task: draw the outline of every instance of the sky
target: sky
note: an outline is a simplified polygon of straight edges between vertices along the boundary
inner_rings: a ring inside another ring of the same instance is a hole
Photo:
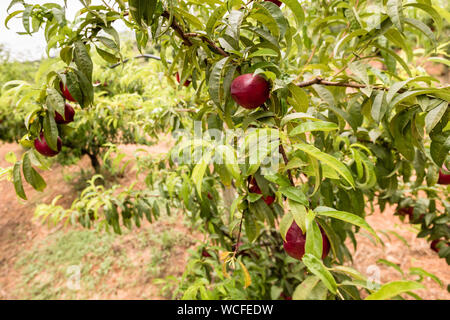
[[[8,14],[6,10],[11,0],[0,0],[0,44],[4,46],[10,53],[11,60],[25,61],[29,60],[31,61],[46,57],[46,43],[43,31],[36,33],[31,36],[27,35],[20,35],[16,33],[24,31],[21,19],[16,17],[9,21],[8,25],[9,29],[5,27],[4,22]],[[82,7],[81,3],[77,0],[67,0],[66,16],[68,20],[73,20],[76,14]],[[27,0],[26,3],[37,4],[41,4],[49,2],[57,3],[61,5],[65,4],[63,0]],[[10,13],[23,8],[19,3],[10,9]],[[93,5],[102,1],[92,1]]]

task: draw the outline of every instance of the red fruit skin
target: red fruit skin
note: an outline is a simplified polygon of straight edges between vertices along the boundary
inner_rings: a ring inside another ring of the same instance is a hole
[[[260,106],[266,102],[270,95],[270,87],[268,82],[261,76],[249,73],[241,75],[234,79],[231,85],[231,95],[233,99],[236,103],[244,108],[249,109],[254,109]]]
[[[292,300],[292,298],[293,297],[289,296],[283,292],[280,294],[280,297],[285,300]]]
[[[439,243],[440,242],[444,240],[437,239],[435,240],[433,240],[430,245],[430,248],[437,253],[439,253],[439,248],[437,246]],[[446,245],[448,246],[450,245],[447,241]]]
[[[250,183],[249,191],[253,193],[260,194],[262,194],[262,192],[256,182],[255,178],[251,178]],[[269,195],[267,196],[263,196],[262,198],[267,205],[270,205],[275,202],[275,197]]]
[[[410,220],[413,218],[413,211],[414,209],[415,208],[407,206],[409,207],[398,208],[397,210],[397,214],[401,216],[408,216]]]
[[[306,234],[304,234],[298,225],[294,221],[286,234],[286,241],[283,242],[284,249],[288,255],[300,261],[305,253]],[[330,244],[328,239],[322,229],[321,231],[322,235],[323,245],[322,260],[328,255],[330,248]]]
[[[201,254],[203,258],[204,257],[207,258],[207,257],[211,257],[211,256],[206,249],[203,249]]]
[[[445,185],[449,185],[450,183],[450,174],[446,174],[441,171],[443,170],[439,170],[439,175],[438,184]]]
[[[41,154],[47,157],[51,157],[55,156],[61,151],[62,145],[62,141],[60,137],[58,137],[57,142],[57,147],[58,151],[56,151],[50,148],[47,143],[45,139],[44,134],[45,133],[41,132],[40,137],[35,139],[34,141],[34,145],[37,151]]]
[[[190,85],[191,81],[187,80],[186,80],[183,85],[184,86],[186,87]],[[179,84],[180,82],[180,76],[178,72],[176,74],[176,79]]]
[[[61,81],[60,83],[60,87],[62,94],[65,99],[70,101],[72,102],[76,102],[76,101],[72,96],[69,91],[67,85],[65,87]]]
[[[58,124],[67,124],[71,122],[73,122],[75,113],[75,111],[72,106],[66,103],[65,106],[65,112],[64,110],[65,116],[65,121],[64,119],[59,113],[55,111],[55,122]]]
[[[282,2],[277,0],[264,0],[267,1],[272,2],[273,3],[280,7],[282,4]]]

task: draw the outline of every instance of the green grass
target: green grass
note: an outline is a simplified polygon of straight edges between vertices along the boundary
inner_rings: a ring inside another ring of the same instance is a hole
[[[162,217],[165,223],[162,227],[156,228],[152,225],[138,230],[129,231],[123,236],[90,230],[59,230],[33,246],[30,250],[22,252],[15,266],[21,275],[16,286],[15,295],[21,299],[79,299],[100,298],[113,293],[118,289],[128,289],[138,285],[154,285],[154,279],[170,276],[172,261],[177,258],[173,253],[181,247],[183,251],[193,243],[183,232],[175,231],[174,227],[180,216]],[[80,266],[80,290],[72,290],[66,286],[71,274],[67,271],[70,266]],[[129,250],[133,250],[133,256],[140,257],[147,253],[146,258],[140,264],[129,257]],[[164,296],[170,297],[170,290],[163,286]],[[143,293],[142,299],[146,297],[147,293]]]

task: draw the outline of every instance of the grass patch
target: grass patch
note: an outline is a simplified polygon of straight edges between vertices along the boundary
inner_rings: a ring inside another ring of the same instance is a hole
[[[179,259],[181,253],[195,242],[183,231],[175,228],[176,225],[180,226],[180,216],[163,216],[160,221],[152,225],[130,231],[121,236],[93,230],[59,230],[21,254],[15,265],[21,276],[16,285],[15,295],[21,299],[79,299],[106,298],[115,295],[118,289],[129,293],[131,298],[152,298],[147,287],[161,288],[165,296],[170,297],[170,291],[164,283],[155,284],[154,279],[170,277],[174,272],[179,272],[183,266]],[[68,285],[72,284],[79,278],[79,287],[72,288]],[[139,296],[133,296],[140,291],[145,291]],[[132,290],[136,287],[143,288],[143,290]]]

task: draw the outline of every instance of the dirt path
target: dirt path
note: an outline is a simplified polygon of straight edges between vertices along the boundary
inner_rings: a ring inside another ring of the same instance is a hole
[[[110,259],[111,255],[107,256],[98,255],[97,260],[85,258],[92,264],[89,274],[96,279],[86,294],[76,294],[72,296],[58,293],[42,297],[41,292],[31,297],[42,298],[126,299],[148,299],[171,298],[162,292],[160,286],[154,285],[154,278],[160,278],[168,275],[177,276],[181,275],[188,256],[187,250],[195,245],[198,237],[176,217],[149,225],[118,238],[102,240],[101,245],[108,245],[108,250],[113,252],[113,259],[106,268],[103,259]],[[62,231],[58,228],[49,228],[32,219],[35,206],[39,203],[49,203],[57,195],[63,195],[58,204],[68,208],[77,195],[70,183],[65,181],[64,175],[73,174],[79,170],[79,166],[89,167],[88,159],[82,159],[80,165],[63,168],[56,164],[52,170],[42,173],[48,185],[44,193],[38,193],[25,185],[25,190],[30,200],[26,202],[17,199],[11,183],[4,181],[0,181],[0,299],[30,298],[26,287],[19,290],[20,284],[18,279],[23,278],[23,274],[16,262],[26,253],[48,239],[56,239],[61,242],[67,241],[70,231]],[[393,268],[376,262],[380,259],[385,259],[397,264],[406,272],[411,267],[420,267],[438,276],[443,282],[444,289],[429,278],[424,282],[428,289],[419,293],[424,299],[450,299],[446,287],[450,282],[450,269],[444,260],[438,258],[437,254],[430,250],[426,240],[417,239],[411,226],[404,224],[394,215],[392,208],[382,214],[376,213],[367,220],[376,230],[393,231],[408,241],[408,246],[390,232],[389,238],[382,235],[385,246],[375,246],[365,235],[358,235],[358,247],[354,255],[354,267],[366,274],[371,266],[378,266],[382,282],[401,279],[401,274]],[[13,150],[18,156],[22,149],[17,144],[2,144],[0,148],[0,168],[8,165],[4,159],[6,153]],[[162,145],[148,148],[152,154],[167,151],[169,147],[168,142]],[[120,149],[131,155],[136,146],[125,146]],[[161,254],[165,250],[171,254]],[[120,183],[127,184],[126,179]],[[161,265],[168,266],[161,269]],[[58,286],[64,285],[58,282]]]

